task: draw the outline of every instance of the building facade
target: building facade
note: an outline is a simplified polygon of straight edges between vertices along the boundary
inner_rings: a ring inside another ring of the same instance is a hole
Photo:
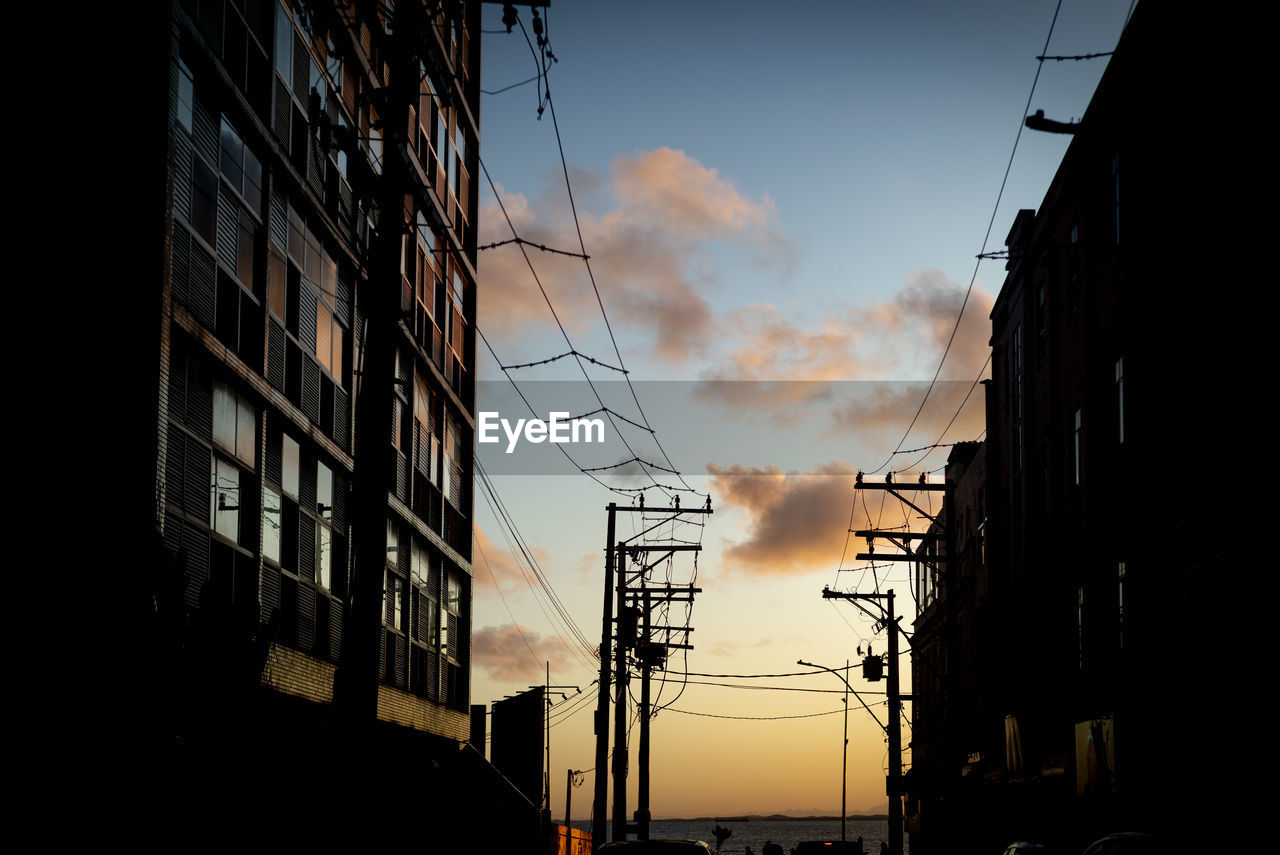
[[[992,377],[987,386],[987,429],[982,500],[976,500],[961,470],[950,498],[961,543],[976,532],[963,518],[982,509],[980,573],[967,585],[965,568],[979,566],[966,549],[957,554],[958,587],[923,601],[914,647],[917,680],[913,756],[919,814],[912,845],[915,852],[949,851],[958,839],[990,852],[1016,839],[1041,839],[1071,847],[1116,830],[1157,831],[1172,842],[1211,823],[1205,812],[1222,778],[1211,753],[1195,746],[1194,733],[1210,723],[1177,711],[1205,677],[1223,672],[1210,650],[1189,635],[1212,614],[1204,596],[1240,562],[1239,547],[1214,538],[1193,547],[1195,502],[1184,504],[1190,471],[1229,443],[1244,410],[1245,388],[1234,366],[1243,348],[1231,329],[1229,301],[1193,298],[1211,261],[1210,244],[1182,239],[1186,226],[1210,213],[1214,146],[1191,146],[1213,132],[1171,137],[1170,120],[1199,73],[1169,53],[1189,27],[1166,10],[1144,4],[1134,14],[1038,210],[1020,210],[1008,235],[1007,276],[992,311]],[[1189,403],[1208,396],[1214,406]]]
[[[166,767],[193,778],[250,757],[288,786],[344,787],[355,801],[374,808],[381,795],[367,786],[378,755],[384,780],[432,791],[441,810],[469,731],[475,349],[480,3],[369,3],[334,0],[178,0],[168,10],[162,73],[166,82],[164,261],[155,318],[159,321],[153,453],[153,524],[159,538],[149,579],[154,679],[148,680],[154,753]]]

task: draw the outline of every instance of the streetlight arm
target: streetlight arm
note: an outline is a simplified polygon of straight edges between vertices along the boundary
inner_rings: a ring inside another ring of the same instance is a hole
[[[801,660],[797,660],[797,664],[829,672],[834,674],[842,680],[848,689],[859,701],[875,721],[887,734],[888,730],[885,724],[881,722],[874,712],[867,704],[862,697],[837,670]]]

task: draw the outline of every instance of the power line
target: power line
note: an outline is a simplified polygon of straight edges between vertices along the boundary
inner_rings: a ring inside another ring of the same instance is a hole
[[[492,579],[507,612],[530,654],[534,662],[540,665],[540,661],[515,618],[488,561],[487,557],[480,546],[477,540],[475,545]]]
[[[510,532],[519,551],[538,580],[554,610],[558,613],[565,627],[588,654],[587,660],[579,659],[589,668],[594,669],[595,664],[590,661],[593,655],[593,649],[554,590],[515,524],[497,492],[495,487],[478,459],[475,466],[482,486],[482,491],[504,530]]]
[[[520,248],[522,254],[538,288],[563,338],[571,351],[576,351],[567,331],[556,310],[527,252],[521,244]],[[509,227],[513,235],[517,236],[519,235],[493,180],[483,160],[480,160],[480,164],[490,188]],[[600,393],[582,363],[581,359],[575,359],[582,373],[584,378],[600,406],[604,409],[605,405]],[[611,425],[626,449],[628,453],[634,457],[638,457],[637,452],[632,448],[625,435],[617,425],[610,414],[606,412]],[[671,491],[677,491],[682,490],[695,493],[699,493],[686,485],[683,488],[660,484],[646,469],[645,475],[648,475],[654,486],[661,490],[669,496]],[[621,353],[615,348],[618,358],[619,365],[625,368],[622,362]],[[628,377],[624,374],[629,388],[633,388]],[[648,420],[644,418],[643,410],[640,415],[648,427]],[[654,441],[658,444],[659,450],[663,447],[658,443],[655,432]],[[610,487],[610,489],[621,490],[625,488],[616,488]],[[587,264],[589,269],[589,261],[584,260],[584,264]],[[666,462],[670,463],[669,457]],[[509,372],[503,372],[508,374],[510,380]],[[682,477],[680,482],[684,483]],[[500,366],[503,364],[499,361]],[[672,467],[674,470],[674,463]]]
[[[799,719],[818,717],[838,714],[844,712],[844,708],[824,712],[808,714],[771,716],[743,716],[705,713],[667,707],[669,711],[681,714],[722,719],[745,720],[765,721]]]
[[[975,265],[960,309],[947,344],[937,369],[915,415],[911,421],[894,451],[894,455],[899,450],[917,421],[936,383],[956,336],[966,306],[974,286],[981,259]],[[1044,61],[1040,58],[1024,109],[1020,118],[1014,143],[984,237],[981,252],[985,252],[1011,169],[1024,125],[1022,119],[1029,111]],[[1063,0],[1058,0],[1042,53],[1046,51],[1052,36]],[[891,462],[893,454],[888,459],[869,474],[877,473]]]

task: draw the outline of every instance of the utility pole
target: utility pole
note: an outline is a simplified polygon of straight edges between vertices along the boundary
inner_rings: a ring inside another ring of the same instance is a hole
[[[601,641],[599,649],[600,668],[598,684],[598,697],[594,729],[596,740],[592,826],[593,847],[597,848],[605,842],[606,830],[606,820],[605,816],[608,788],[608,761],[609,727],[608,716],[611,680],[610,675],[610,661],[612,628],[614,583],[614,552],[615,522],[618,506],[611,502],[607,507],[607,530],[605,556],[605,580],[602,619]]]
[[[408,2],[399,7],[389,34],[390,81],[380,92],[385,135],[381,174],[373,179],[373,197],[378,215],[377,234],[369,253],[370,285],[363,292],[366,331],[363,337],[361,374],[356,380],[356,422],[352,492],[352,536],[354,551],[351,592],[351,614],[335,685],[335,705],[340,716],[357,735],[369,733],[377,717],[380,637],[386,555],[386,527],[390,472],[388,440],[392,430],[392,407],[399,311],[402,212],[409,176],[404,151],[409,104],[418,102],[418,40],[421,8]]]
[[[847,838],[847,754],[848,738],[847,734],[848,716],[848,689],[847,676],[849,669],[849,662],[847,658],[845,671],[846,675],[846,690],[844,696],[844,725],[842,759],[842,790],[841,813],[841,841],[845,842]]]
[[[894,483],[891,472],[883,482],[864,482],[863,473],[858,472],[855,489],[872,489],[885,490],[931,523],[930,530],[925,532],[858,530],[851,532],[868,540],[869,552],[856,554],[856,560],[916,562],[929,568],[940,589],[938,595],[943,601],[942,639],[944,650],[955,651],[958,644],[958,568],[955,559],[955,481],[945,478],[943,483],[929,483],[923,473],[917,483]],[[941,723],[941,758],[944,771],[954,768],[956,736],[959,724],[954,714],[954,700],[959,696],[960,674],[953,661],[944,671],[942,697],[934,700],[936,716]],[[891,696],[898,696],[897,644],[899,628],[892,614],[892,600],[890,600],[889,641]],[[943,492],[943,506],[939,514],[932,514],[910,501],[903,493],[909,490],[915,492]],[[875,538],[883,538],[902,550],[902,553],[884,554],[874,552]],[[953,779],[944,772],[943,781],[926,781],[929,786],[950,790]],[[890,836],[896,834],[899,848],[890,850],[895,855],[901,852],[901,821],[894,827],[891,823]],[[891,802],[891,812],[896,808],[901,816],[901,803],[896,795]],[[911,547],[911,541],[919,541],[922,545],[914,551]],[[891,755],[900,762],[900,756],[891,748]],[[896,729],[898,719],[895,714],[892,718]]]
[[[648,636],[654,629],[676,631],[687,629],[682,627],[651,627],[648,606],[654,598],[691,601],[698,589],[688,586],[647,587],[646,575],[657,562],[644,561],[631,581],[640,581],[641,587],[630,587],[626,572],[628,555],[635,557],[653,552],[663,552],[658,562],[677,552],[701,550],[699,545],[668,543],[628,544],[687,514],[712,514],[709,497],[705,507],[682,509],[677,502],[674,508],[631,506],[608,505],[605,585],[600,652],[600,682],[596,716],[596,779],[592,824],[593,846],[597,848],[605,842],[605,814],[608,792],[608,708],[611,694],[616,692],[614,715],[614,748],[610,767],[614,793],[611,838],[616,841],[626,840],[630,830],[647,840],[649,826],[648,799],[649,689],[648,684],[649,668],[642,668],[641,737],[641,785],[635,826],[627,822],[626,778],[629,760],[627,740],[627,688],[629,684],[628,650],[639,649],[638,626],[642,616],[646,623],[644,650],[651,651],[654,646]],[[616,516],[620,511],[654,515],[662,518],[627,540],[616,539]],[[643,597],[646,589],[650,592],[644,606],[627,604],[628,595]],[[686,644],[667,643],[659,646],[664,650],[673,647],[691,647]],[[612,625],[616,623],[616,643],[611,649]],[[671,591],[687,594],[682,599]],[[612,617],[616,599],[616,618]]]
[[[544,700],[544,719],[545,737],[544,742],[545,758],[543,778],[543,802],[547,820],[549,821],[551,808],[550,799],[550,771],[551,767],[550,742],[550,711],[552,690],[575,689],[580,693],[581,687],[574,685],[550,685],[550,678],[549,661],[546,661],[546,682],[541,686],[531,686],[530,688],[542,688]],[[567,699],[566,695],[562,692],[556,691],[563,699]]]
[[[616,694],[612,767],[614,791],[612,822],[612,840],[617,841],[627,840],[626,791],[626,779],[628,768],[627,725],[626,721],[629,678],[626,657],[628,646],[627,630],[631,627],[631,616],[626,612],[624,599],[626,563],[623,542],[619,541],[615,546],[615,558],[617,562],[617,641],[615,647],[615,690]]]
[[[894,607],[894,592],[862,594],[837,592],[824,588],[822,594],[824,599],[869,600],[887,600],[885,624],[888,636],[888,657],[887,698],[889,706],[887,727],[889,771],[887,776],[886,789],[889,800],[889,855],[903,855],[903,809],[902,798],[904,793],[901,769],[901,734],[900,730],[901,708],[898,656],[898,627]]]

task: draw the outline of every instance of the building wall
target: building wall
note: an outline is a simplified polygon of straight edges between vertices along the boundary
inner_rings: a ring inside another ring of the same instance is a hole
[[[1184,835],[1214,796],[1215,752],[1196,746],[1194,733],[1208,721],[1179,714],[1177,700],[1220,669],[1206,644],[1194,645],[1188,629],[1205,624],[1215,609],[1203,599],[1240,559],[1238,548],[1211,538],[1199,547],[1189,472],[1227,446],[1248,400],[1237,370],[1243,343],[1231,332],[1232,300],[1201,294],[1218,229],[1206,223],[1219,209],[1210,186],[1227,142],[1218,143],[1213,107],[1191,125],[1177,125],[1186,93],[1221,71],[1176,60],[1170,46],[1185,43],[1189,23],[1158,7],[1142,3],[1135,13],[1039,209],[1019,211],[1008,236],[1007,276],[992,311],[992,378],[987,388],[985,594],[967,601],[961,587],[956,619],[970,624],[949,643],[940,617],[931,617],[916,645],[951,670],[942,680],[962,709],[951,716],[979,730],[985,756],[977,777],[963,778],[959,746],[940,759],[941,742],[917,744],[916,769],[935,771],[950,805],[939,826],[913,840],[913,851],[926,852],[940,840],[969,839],[994,848],[1018,838],[1054,839],[1069,847],[1121,827]],[[926,720],[939,714],[923,694],[916,703]],[[967,634],[980,625],[978,647]]]
[[[259,652],[242,665],[265,688],[329,705],[352,631],[353,580],[363,571],[382,578],[378,676],[387,699],[377,716],[457,739],[464,738],[469,697],[476,281],[474,239],[477,212],[479,3],[460,4],[451,14],[429,10],[416,40],[422,84],[405,129],[385,128],[379,113],[389,81],[390,9],[365,3],[181,0],[170,7],[165,268],[162,295],[154,522],[181,577],[173,632],[252,640]],[[360,462],[356,439],[367,416],[360,406],[365,346],[370,335],[393,339],[397,386],[383,459]],[[377,468],[386,485],[386,547],[368,568],[354,565],[351,491],[358,465]],[[408,163],[403,210],[383,210],[385,160],[402,147]],[[395,327],[370,328],[367,308],[373,294],[399,292],[401,313]],[[374,255],[390,251],[399,256],[399,281],[371,281]],[[194,726],[179,710],[175,727]]]

